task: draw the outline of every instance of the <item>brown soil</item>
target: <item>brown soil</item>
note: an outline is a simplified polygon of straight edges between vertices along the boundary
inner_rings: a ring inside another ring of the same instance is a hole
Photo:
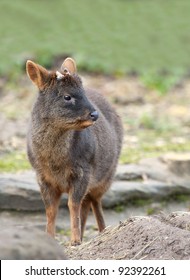
[[[121,222],[118,226],[106,228],[103,233],[91,240],[77,247],[67,247],[65,251],[70,259],[80,259],[85,260],[94,259],[105,259],[109,260],[111,259],[118,260],[129,259],[138,260],[140,259],[151,260],[155,259],[160,260],[185,260],[190,259],[190,213],[186,212],[180,212],[178,213],[173,213],[167,216],[162,214],[163,215],[148,217],[136,217],[127,219],[125,222]]]

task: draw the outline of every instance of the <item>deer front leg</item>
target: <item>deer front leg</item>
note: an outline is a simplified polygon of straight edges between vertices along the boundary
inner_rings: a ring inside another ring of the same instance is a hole
[[[85,231],[85,227],[88,215],[90,210],[91,204],[91,199],[90,195],[87,194],[82,201],[81,206],[80,214],[81,220],[81,240],[83,239],[84,231]]]
[[[77,202],[73,199],[73,195],[71,194],[69,194],[68,206],[69,208],[70,213],[71,231],[71,245],[73,246],[80,245],[81,243],[81,224],[80,215],[81,203],[77,201]]]
[[[71,245],[73,246],[80,245],[81,243],[81,212],[82,202],[86,194],[87,189],[87,185],[89,174],[87,168],[85,174],[79,170],[78,175],[74,181],[73,179],[72,185],[70,188],[68,196],[68,205],[70,214],[71,232]]]

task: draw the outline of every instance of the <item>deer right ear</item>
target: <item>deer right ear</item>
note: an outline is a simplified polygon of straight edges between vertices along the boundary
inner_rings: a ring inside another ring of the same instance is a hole
[[[50,74],[46,69],[39,65],[29,60],[28,60],[26,64],[26,71],[29,77],[36,86],[41,90],[42,90],[47,86],[48,82],[50,79]]]
[[[64,72],[68,71],[69,74],[73,74],[77,71],[76,64],[74,60],[75,59],[73,59],[69,57],[65,59],[61,67],[61,71]]]

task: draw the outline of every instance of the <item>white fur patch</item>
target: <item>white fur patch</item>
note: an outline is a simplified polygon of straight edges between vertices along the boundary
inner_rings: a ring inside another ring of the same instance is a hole
[[[60,80],[65,76],[59,72],[59,71],[56,71],[57,80]]]

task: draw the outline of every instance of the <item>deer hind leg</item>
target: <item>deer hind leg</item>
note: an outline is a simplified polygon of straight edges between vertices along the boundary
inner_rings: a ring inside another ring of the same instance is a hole
[[[40,185],[41,189],[41,195],[45,206],[47,223],[46,226],[46,232],[53,237],[55,236],[55,223],[59,205],[60,204],[61,192],[59,192],[55,190],[51,187],[46,184],[42,184]]]
[[[103,215],[103,211],[102,207],[101,198],[96,199],[94,198],[91,200],[92,204],[92,209],[94,213],[97,223],[99,231],[100,232],[104,230],[105,228],[105,223]]]
[[[91,199],[89,195],[87,194],[83,200],[82,202],[80,214],[81,220],[81,241],[83,238],[84,232],[86,224],[87,219],[91,205]]]

